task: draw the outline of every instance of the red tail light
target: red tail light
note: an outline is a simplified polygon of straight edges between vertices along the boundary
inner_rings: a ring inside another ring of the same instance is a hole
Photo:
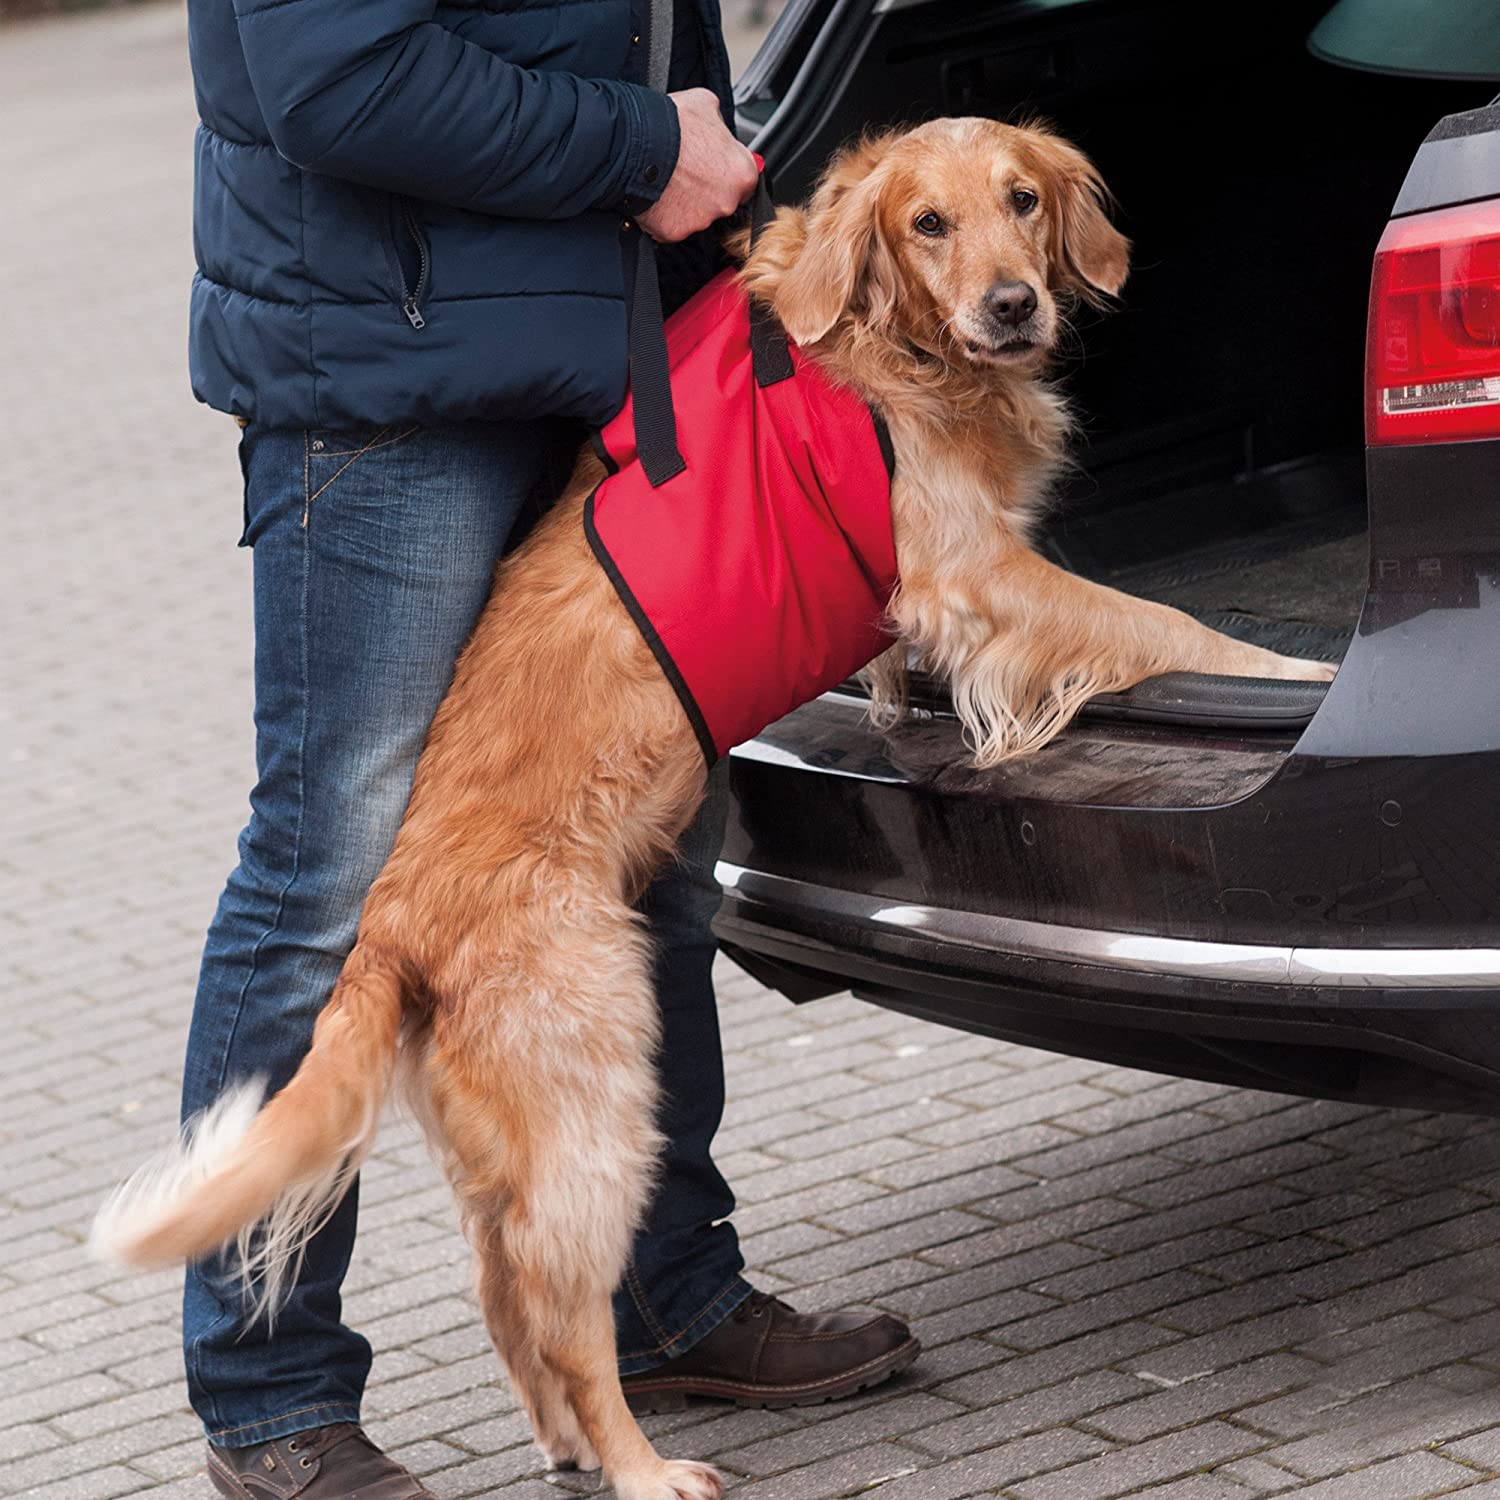
[[[1500,436],[1500,199],[1418,214],[1389,223],[1375,256],[1368,325],[1366,434],[1369,444],[1423,443]]]

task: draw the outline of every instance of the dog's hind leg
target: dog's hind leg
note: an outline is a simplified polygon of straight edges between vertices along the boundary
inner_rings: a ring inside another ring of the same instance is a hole
[[[506,1253],[503,1224],[492,1222],[469,1228],[476,1254],[480,1303],[490,1337],[515,1392],[525,1408],[538,1444],[550,1469],[596,1470],[601,1460],[585,1436],[568,1397],[561,1374],[544,1361],[536,1331],[526,1313],[526,1305],[518,1291],[518,1271]]]
[[[710,1465],[689,1461],[662,1459],[647,1440],[627,1406],[617,1375],[611,1289],[596,1282],[593,1286],[555,1286],[550,1318],[548,1359],[560,1372],[574,1411],[601,1454],[605,1473],[621,1500],[719,1500],[723,1489],[722,1476]]]
[[[512,911],[480,983],[442,985],[453,1000],[434,1020],[428,1079],[441,1137],[455,1160],[452,1174],[470,1226],[494,1225],[475,1239],[481,1250],[482,1294],[491,1335],[532,1415],[539,1441],[552,1460],[586,1462],[596,1455],[621,1500],[716,1500],[723,1485],[706,1465],[666,1462],[657,1455],[627,1407],[618,1378],[610,1296],[624,1273],[634,1233],[647,1205],[657,1147],[654,1055],[659,1023],[648,950],[638,917],[618,898],[580,881],[566,885],[554,906]]]

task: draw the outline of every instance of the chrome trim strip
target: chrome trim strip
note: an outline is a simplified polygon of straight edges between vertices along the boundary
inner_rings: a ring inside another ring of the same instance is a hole
[[[1500,949],[1357,949],[1238,944],[1096,930],[917,905],[892,903],[870,896],[755,871],[721,860],[715,874],[725,889],[769,906],[835,916],[875,931],[907,932],[966,947],[1021,956],[1178,978],[1223,980],[1297,987],[1342,988],[1500,988]]]

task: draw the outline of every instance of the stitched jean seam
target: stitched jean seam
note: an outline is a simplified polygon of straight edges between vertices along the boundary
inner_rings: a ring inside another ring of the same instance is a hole
[[[416,431],[418,426],[413,425],[386,444],[379,441],[389,429],[388,425],[378,430],[374,437],[360,449],[354,451],[338,469],[314,491],[310,491],[310,478],[308,484],[309,492],[306,496],[303,514],[303,526],[307,526],[311,503],[317,499],[366,453],[402,440]],[[303,432],[307,451],[309,474],[311,457],[311,432]]]
[[[401,442],[419,430],[419,424],[414,424],[392,437],[379,441],[373,439],[363,447],[340,450],[321,449],[316,451],[318,459],[330,459],[340,457],[359,457],[366,453]],[[377,439],[390,429],[388,425],[378,430],[376,435]]]
[[[663,1327],[653,1316],[649,1319],[654,1325],[652,1331],[663,1336],[663,1342],[652,1348],[624,1351],[617,1357],[622,1360],[630,1360],[664,1353],[687,1332],[715,1310],[719,1304],[738,1291],[744,1279],[737,1273],[713,1298],[685,1321],[676,1333],[667,1336]]]
[[[353,1409],[349,1403],[339,1402],[323,1402],[229,1428],[220,1428],[210,1434],[210,1438],[222,1438],[279,1423],[288,1419],[325,1411],[349,1411]],[[224,1446],[245,1446],[230,1444]]]
[[[627,1266],[625,1281],[632,1300],[642,1320],[653,1336],[663,1340],[663,1344],[657,1347],[664,1347],[673,1340],[657,1317],[646,1296],[633,1263]]]
[[[306,529],[306,499],[310,485],[310,438],[304,433],[304,526],[302,532],[302,572],[299,616],[300,694],[299,699],[301,720],[298,731],[296,762],[296,813],[290,870],[278,894],[274,915],[251,949],[248,971],[235,1000],[234,1012],[221,1054],[214,1093],[217,1098],[225,1089],[229,1057],[250,988],[256,978],[262,948],[280,928],[288,896],[300,871],[305,810],[305,764],[309,711],[309,671],[308,630],[310,579],[310,543]],[[216,1425],[221,1419],[217,1394],[206,1387],[202,1379],[199,1352],[203,1339],[200,1335],[185,1353],[185,1361],[192,1364],[196,1387],[205,1393]],[[221,1314],[226,1309],[220,1301]]]

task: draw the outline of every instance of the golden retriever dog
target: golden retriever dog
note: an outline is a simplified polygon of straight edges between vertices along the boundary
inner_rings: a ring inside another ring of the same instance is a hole
[[[683,708],[585,541],[582,508],[603,469],[586,450],[561,501],[506,561],[429,734],[397,845],[367,899],[357,941],[295,1079],[261,1109],[258,1088],[233,1091],[164,1159],[127,1182],[100,1214],[96,1247],[133,1266],[161,1266],[236,1245],[256,1305],[272,1309],[307,1240],[343,1193],[371,1142],[396,1071],[451,1179],[478,1264],[478,1293],[487,1327],[549,1463],[602,1468],[622,1500],[710,1500],[722,1487],[710,1466],[660,1458],[629,1412],[618,1383],[610,1302],[653,1182],[656,1015],[646,937],[632,903],[670,853],[703,795],[705,760]],[[1033,751],[1058,734],[1086,698],[1171,669],[1315,679],[1332,672],[1217,635],[1182,614],[1073,577],[1031,551],[1027,535],[1062,456],[1069,415],[1044,375],[1070,303],[1113,296],[1127,279],[1128,243],[1108,222],[1104,187],[1088,159],[1054,134],[977,119],[946,119],[863,142],[836,159],[806,209],[781,209],[739,273],[813,360],[885,414],[897,459],[891,497],[900,583],[889,616],[898,644],[944,676],[981,766]],[[875,669],[877,714],[898,713],[903,669],[893,651]]]

